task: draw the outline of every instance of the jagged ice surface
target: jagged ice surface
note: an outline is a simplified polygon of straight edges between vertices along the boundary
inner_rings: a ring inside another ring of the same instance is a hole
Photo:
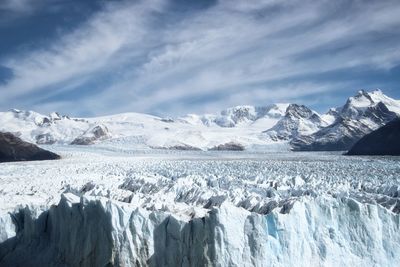
[[[378,205],[363,205],[351,199],[335,200],[330,198],[304,199],[294,205],[292,213],[284,214],[274,211],[266,215],[255,214],[224,203],[220,208],[215,208],[202,218],[196,218],[189,221],[184,221],[162,212],[152,212],[120,206],[110,201],[81,198],[67,195],[63,197],[58,206],[54,206],[37,217],[28,208],[19,212],[17,220],[23,232],[2,244],[0,258],[4,264],[22,264],[26,266],[213,266],[308,266],[364,266],[369,265],[390,266],[399,261],[399,217]]]
[[[0,170],[0,241],[0,266],[9,266],[18,262],[27,266],[167,266],[308,266],[394,266],[399,260],[400,251],[399,216],[399,184],[400,162],[398,158],[372,157],[345,157],[339,154],[313,153],[274,153],[170,152],[116,151],[102,147],[53,147],[64,158],[58,162],[2,163]]]

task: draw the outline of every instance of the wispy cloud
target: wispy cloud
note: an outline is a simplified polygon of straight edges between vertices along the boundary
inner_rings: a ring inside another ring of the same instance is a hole
[[[2,0],[0,3],[0,10],[5,10],[3,11],[22,13],[30,12],[35,8],[35,4],[34,1],[30,0]],[[36,4],[42,0],[38,0]]]
[[[341,82],[338,76],[324,81],[317,79],[319,75],[329,72],[348,70],[365,70],[388,71],[400,64],[400,50],[396,44],[400,41],[400,4],[396,1],[279,1],[272,0],[246,1],[212,1],[204,8],[178,8],[175,1],[128,1],[109,4],[81,27],[55,41],[47,47],[22,54],[11,55],[2,64],[13,71],[15,77],[0,89],[4,96],[0,101],[0,106],[17,105],[43,107],[59,108],[65,110],[74,108],[77,114],[90,114],[132,111],[181,114],[187,112],[207,112],[230,105],[268,103],[274,101],[290,101],[311,102],[306,97],[332,94],[336,90],[358,85],[357,81]],[[70,102],[60,97],[69,92],[78,98]],[[90,86],[89,94],[80,94],[81,89],[87,91]],[[191,5],[181,1],[179,5]]]

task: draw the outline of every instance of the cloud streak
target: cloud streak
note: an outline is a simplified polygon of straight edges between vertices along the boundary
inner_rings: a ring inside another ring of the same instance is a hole
[[[72,32],[61,37],[42,49],[11,55],[1,64],[12,70],[15,76],[4,85],[0,86],[0,91],[4,96],[0,101],[0,108],[11,105],[38,108],[46,111],[59,107],[62,111],[82,115],[133,111],[163,114],[182,114],[188,112],[212,112],[230,105],[247,104],[266,104],[277,101],[288,101],[316,103],[305,99],[310,97],[334,95],[337,90],[351,94],[360,84],[358,80],[344,82],[338,77],[322,81],[317,77],[328,72],[390,71],[400,64],[400,50],[396,44],[400,39],[400,5],[395,1],[299,1],[224,1],[212,2],[205,8],[182,6],[187,4],[157,0],[159,1],[128,1],[109,4],[100,12],[93,14],[91,19]],[[63,99],[66,94],[76,98],[72,100]]]

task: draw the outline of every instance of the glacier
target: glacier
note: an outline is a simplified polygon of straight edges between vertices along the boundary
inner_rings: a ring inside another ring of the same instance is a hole
[[[211,209],[205,216],[185,221],[165,212],[149,211],[117,204],[110,200],[87,197],[77,197],[69,193],[62,196],[58,204],[43,212],[25,207],[12,217],[16,228],[11,229],[9,219],[3,216],[1,233],[15,236],[0,244],[0,261],[2,266],[391,266],[400,260],[399,215],[391,212],[380,206],[369,204],[364,205],[351,198],[336,199],[321,197],[314,199],[307,198],[295,203],[290,213],[286,214],[274,211],[266,215],[252,213],[224,202],[220,207]]]
[[[396,265],[400,257],[400,199],[400,160],[396,157],[347,157],[338,153],[278,152],[167,151],[117,150],[112,146],[97,145],[80,147],[78,146],[47,146],[63,156],[59,161],[1,163],[0,177],[0,266],[388,266]]]

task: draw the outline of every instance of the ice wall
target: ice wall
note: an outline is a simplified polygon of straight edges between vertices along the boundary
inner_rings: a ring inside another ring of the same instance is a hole
[[[378,205],[370,204],[362,204],[352,199],[337,199],[329,197],[310,198],[305,197],[295,203],[289,213],[283,214],[277,209],[266,215],[252,213],[225,202],[220,207],[214,208],[203,218],[196,218],[186,221],[163,212],[133,209],[126,205],[101,198],[77,197],[71,194],[65,194],[58,205],[43,211],[31,208],[24,208],[13,214],[0,214],[0,266],[353,266],[395,266],[400,260],[400,245],[399,216]]]

